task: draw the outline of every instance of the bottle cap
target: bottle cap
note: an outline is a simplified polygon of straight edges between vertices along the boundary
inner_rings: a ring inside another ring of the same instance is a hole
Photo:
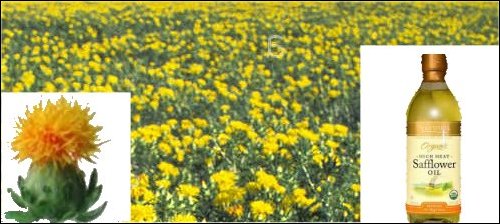
[[[422,57],[422,70],[424,74],[424,81],[431,82],[435,82],[444,81],[444,77],[446,73],[447,68],[447,64],[446,55],[444,54],[423,54]]]

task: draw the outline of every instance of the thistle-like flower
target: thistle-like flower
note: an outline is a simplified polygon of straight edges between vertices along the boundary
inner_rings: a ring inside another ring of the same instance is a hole
[[[46,106],[42,108],[42,102],[33,107],[33,112],[27,108],[24,119],[20,117],[16,125],[17,135],[12,143],[12,149],[18,153],[15,158],[21,162],[26,159],[31,159],[31,164],[26,179],[19,175],[18,184],[20,196],[9,187],[8,191],[16,204],[28,211],[12,211],[6,212],[6,218],[13,219],[19,222],[32,222],[41,219],[47,219],[52,222],[62,222],[68,220],[74,220],[80,222],[88,222],[100,216],[106,207],[107,201],[95,210],[87,211],[98,200],[102,191],[102,185],[97,186],[97,172],[95,168],[92,173],[87,187],[84,173],[78,166],[78,162],[82,158],[91,162],[94,154],[99,151],[99,146],[104,143],[97,143],[98,139],[97,134],[103,127],[90,125],[90,123],[95,113],[89,114],[89,108],[83,108],[75,101],[72,105],[63,96],[54,104],[48,101]]]

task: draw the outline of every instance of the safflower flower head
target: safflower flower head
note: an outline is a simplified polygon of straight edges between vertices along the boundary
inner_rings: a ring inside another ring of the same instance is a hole
[[[12,149],[18,153],[15,158],[21,161],[27,159],[31,159],[33,163],[41,165],[53,162],[59,165],[76,165],[81,158],[93,162],[92,157],[94,153],[99,152],[99,146],[104,143],[97,143],[98,139],[97,134],[102,128],[101,126],[93,126],[90,123],[95,113],[89,114],[89,108],[82,108],[77,102],[71,103],[62,97],[54,104],[49,100],[44,108],[41,102],[34,106],[32,112],[27,108],[25,114],[25,118],[18,117],[20,121],[16,122],[17,135],[12,143]]]
[[[79,222],[89,222],[100,216],[106,207],[107,201],[94,210],[88,211],[98,200],[102,192],[102,185],[97,185],[97,169],[92,170],[88,186],[85,181],[85,174],[78,166],[78,161],[83,158],[91,162],[95,152],[99,151],[99,146],[104,143],[98,143],[97,132],[103,128],[89,124],[95,114],[89,114],[89,108],[83,108],[75,101],[72,105],[63,96],[54,104],[49,100],[44,108],[41,102],[33,108],[33,112],[27,108],[24,118],[20,118],[16,125],[17,134],[12,143],[12,149],[18,153],[14,158],[20,162],[26,159],[31,159],[31,164],[26,177],[19,176],[17,184],[21,195],[17,194],[12,188],[6,189],[15,203],[27,211],[9,211],[4,214],[7,219],[13,219],[19,222],[33,222],[45,218],[51,222],[63,222],[67,220],[73,220]]]
[[[177,214],[172,217],[171,222],[178,223],[190,223],[197,222],[197,220],[195,216],[191,214],[187,213],[188,214]]]
[[[265,220],[267,217],[268,216],[273,214],[274,213],[274,209],[273,205],[267,202],[260,200],[256,200],[258,201],[253,201],[250,203],[251,211],[252,214],[254,219],[257,220]]]

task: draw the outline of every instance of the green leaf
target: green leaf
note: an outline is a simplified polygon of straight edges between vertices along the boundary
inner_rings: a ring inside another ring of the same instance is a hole
[[[25,182],[25,179],[21,176],[19,176],[18,179],[17,184],[20,191],[21,197],[25,199],[26,199],[26,191],[24,186]]]
[[[29,191],[28,191],[24,185],[25,185],[25,180],[23,177],[19,176],[17,182],[20,193],[21,198],[28,204],[33,202],[34,198],[33,194]]]
[[[452,182],[447,182],[443,184],[442,189],[443,191],[453,188],[453,186]]]
[[[107,205],[107,200],[105,203],[96,209],[88,212],[81,214],[75,218],[75,221],[80,222],[89,222],[95,219],[101,215],[105,209]]]
[[[61,220],[67,220],[71,219],[75,216],[75,212],[73,211],[68,211],[68,212],[64,214],[61,218]]]
[[[94,168],[92,172],[90,177],[89,184],[88,188],[87,193],[88,194],[94,190],[97,185],[98,176],[97,172],[98,171]]]
[[[13,219],[20,223],[29,223],[39,220],[33,216],[30,212],[14,211],[9,211],[5,213],[5,217],[8,219]]]
[[[9,189],[8,187],[7,192],[10,193],[13,200],[19,207],[23,208],[27,208],[27,203],[20,197],[22,196],[20,196],[10,188]]]
[[[82,212],[86,211],[93,205],[98,201],[102,192],[102,185],[97,186],[99,187],[93,188],[95,189],[86,196],[84,206],[82,210],[81,210]]]
[[[19,189],[22,189],[24,186],[24,179],[21,175],[20,177],[19,175],[17,183]]]

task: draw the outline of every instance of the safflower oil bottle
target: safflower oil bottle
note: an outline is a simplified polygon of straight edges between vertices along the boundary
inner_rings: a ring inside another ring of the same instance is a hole
[[[422,54],[422,60],[423,82],[411,101],[407,111],[407,194],[406,209],[409,222],[441,222],[445,223],[458,222],[461,209],[460,151],[461,121],[461,116],[458,103],[446,83],[444,78],[447,68],[447,62],[445,54]]]

